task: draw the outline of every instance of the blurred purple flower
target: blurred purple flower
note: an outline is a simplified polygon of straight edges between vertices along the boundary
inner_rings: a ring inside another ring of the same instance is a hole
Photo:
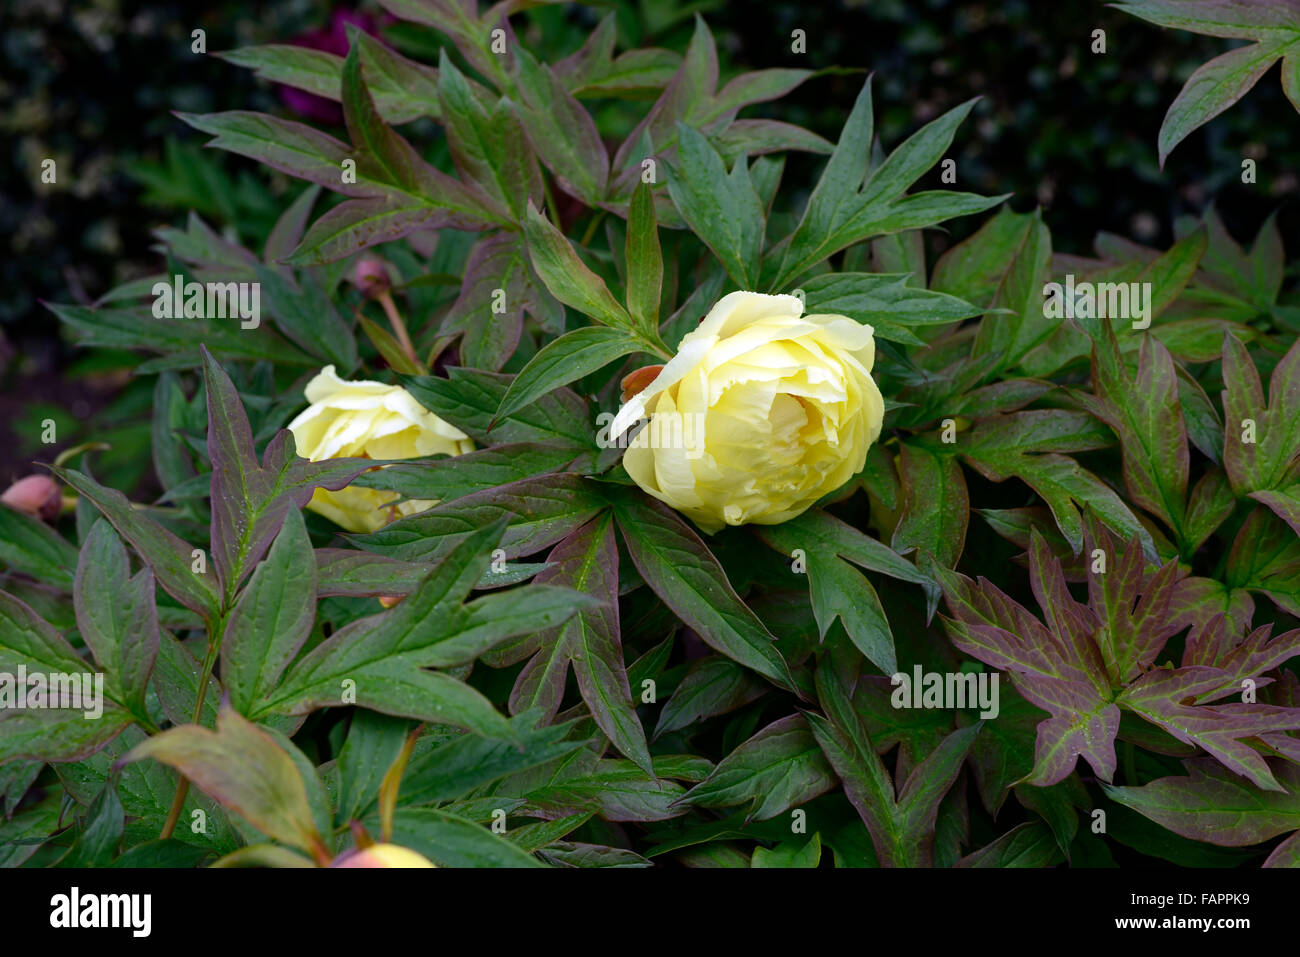
[[[377,23],[372,17],[359,11],[340,8],[334,11],[329,26],[306,32],[288,40],[289,44],[346,56],[349,48],[346,26],[350,24],[371,35],[377,35]],[[294,88],[280,85],[280,96],[289,109],[304,118],[335,125],[342,123],[342,110],[339,104],[326,98]]]

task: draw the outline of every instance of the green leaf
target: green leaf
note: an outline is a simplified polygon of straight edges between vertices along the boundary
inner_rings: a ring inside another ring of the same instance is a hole
[[[663,261],[651,188],[643,182],[636,187],[629,209],[625,255],[627,278],[627,300],[628,310],[637,326],[652,338],[657,338],[661,297],[663,288]]]
[[[584,264],[567,238],[529,202],[523,228],[532,265],[547,288],[556,299],[603,324],[631,332],[636,331],[631,317],[610,292],[604,281]]]
[[[304,273],[297,284],[275,270],[259,266],[257,274],[270,316],[285,335],[308,353],[336,366],[342,375],[346,375],[356,368],[359,362],[352,330],[339,314],[324,289],[314,276]]]
[[[1295,342],[1274,368],[1270,381],[1269,400],[1266,405],[1260,377],[1245,346],[1233,336],[1225,335],[1223,343],[1223,399],[1225,422],[1224,465],[1235,493],[1239,496],[1252,492],[1271,490],[1290,485],[1300,479],[1300,338]]]
[[[608,156],[594,120],[548,66],[539,62],[523,48],[516,46],[513,52],[517,71],[514,84],[519,100],[506,102],[523,127],[534,152],[553,174],[563,190],[593,207],[598,206],[605,196],[609,170]]]
[[[354,713],[338,757],[339,789],[334,823],[341,825],[361,817],[373,804],[387,775],[400,753],[410,730],[411,722],[359,708]],[[401,789],[405,791],[407,782],[403,780]]]
[[[793,688],[794,680],[766,627],[736,594],[719,563],[700,538],[673,512],[657,502],[648,502],[630,493],[616,501],[615,512],[620,532],[638,572],[661,600],[714,649],[785,688]]]
[[[96,308],[50,303],[49,309],[76,334],[79,344],[110,349],[138,349],[156,353],[165,358],[157,361],[168,367],[189,368],[201,364],[200,351],[204,343],[229,359],[268,360],[278,365],[301,367],[315,366],[319,362],[306,353],[284,341],[268,324],[255,331],[240,329],[236,320],[225,321],[202,318],[169,319],[156,317],[144,308]]]
[[[479,449],[456,456],[445,456],[425,461],[402,461],[358,477],[353,485],[393,490],[413,499],[432,499],[445,502],[473,493],[491,489],[517,481],[559,471],[582,471],[586,459],[570,446],[520,442]]]
[[[291,509],[264,560],[258,565],[228,615],[221,648],[221,675],[232,706],[245,715],[270,695],[280,674],[309,639],[316,616],[316,565],[303,518],[298,509]]]
[[[1046,868],[1060,861],[1061,853],[1052,830],[1041,821],[1029,821],[1016,826],[984,847],[961,859],[955,866],[965,868]]]
[[[88,808],[76,843],[71,850],[59,863],[61,867],[101,867],[109,864],[116,855],[125,830],[124,811],[122,802],[117,792],[116,780],[110,780]]]
[[[101,749],[131,723],[132,717],[110,700],[96,697],[100,687],[87,688],[83,682],[92,679],[86,664],[57,632],[28,606],[4,592],[0,592],[0,673],[5,675],[6,697],[17,693],[15,677],[21,667],[32,674],[55,675],[78,676],[81,699],[67,702],[73,707],[31,708],[0,707],[0,764],[16,759],[43,761],[70,761],[82,759]],[[103,708],[97,719],[88,719],[97,705]],[[47,685],[47,692],[52,695],[59,693]]]
[[[217,592],[206,576],[192,571],[192,548],[166,529],[135,508],[120,492],[105,488],[76,470],[55,469],[56,474],[98,508],[123,537],[127,539],[152,569],[158,584],[178,601],[209,621],[215,620],[219,603]]]
[[[1081,405],[1116,431],[1122,448],[1125,486],[1131,501],[1162,520],[1173,532],[1186,556],[1193,547],[1186,526],[1186,501],[1190,459],[1173,358],[1167,349],[1152,337],[1143,337],[1136,373],[1131,375],[1122,358],[1115,336],[1108,324],[1102,323],[1101,334],[1094,341],[1092,368],[1093,393],[1081,391],[1074,393]]]
[[[519,119],[504,102],[489,107],[490,99],[477,90],[447,57],[444,49],[440,56],[438,94],[444,115],[449,148],[458,171],[463,178],[478,185],[508,208],[516,219],[522,218],[530,199],[540,201],[543,194],[541,177],[534,154],[527,148]]]
[[[871,326],[876,337],[912,345],[923,345],[925,341],[912,331],[918,327],[943,326],[980,314],[984,309],[953,296],[928,290],[909,284],[909,275],[850,273],[826,273],[804,281],[803,286],[809,314],[829,313],[843,315]]]
[[[77,560],[77,549],[47,524],[5,505],[0,505],[0,563],[11,571],[20,572],[40,581],[56,586],[66,591],[72,589],[73,575]]]
[[[1083,546],[1083,528],[1080,508],[1085,504],[1094,510],[1108,526],[1124,537],[1137,536],[1149,558],[1157,555],[1151,535],[1110,487],[1065,454],[1108,446],[1108,433],[1088,415],[1060,410],[1036,410],[985,419],[959,440],[958,449],[967,461],[990,481],[1000,482],[1012,476],[1020,478],[1046,501],[1060,530],[1076,554]]]
[[[961,468],[955,459],[938,455],[926,449],[903,442],[900,446],[899,471],[900,482],[905,491],[903,508],[890,545],[899,553],[914,548],[921,554],[928,553],[942,566],[952,568],[963,553],[970,512],[969,494]]]
[[[132,577],[126,550],[108,522],[101,519],[96,522],[83,545],[74,586],[74,603],[78,629],[99,665],[122,696],[123,703],[137,715],[146,715],[145,694],[159,646],[159,630],[153,571],[147,567]]]
[[[596,449],[595,435],[587,405],[572,391],[560,389],[541,397],[530,405],[498,420],[498,410],[513,380],[510,376],[451,366],[446,379],[431,376],[409,379],[402,383],[423,406],[448,421],[453,422],[479,444],[498,444],[519,442],[540,443],[574,448],[575,452]]]
[[[963,193],[943,191],[901,195],[950,144],[954,130],[973,105],[965,103],[925,126],[895,151],[867,178],[873,127],[870,77],[844,126],[844,131],[795,231],[775,248],[764,271],[767,287],[780,291],[812,267],[844,248],[872,237],[929,226],[953,217],[981,211],[1001,202],[1006,196],[988,198]]]
[[[497,417],[508,416],[529,405],[541,396],[602,368],[615,359],[634,353],[646,351],[646,344],[621,329],[594,326],[573,330],[547,344],[533,356],[512,382],[497,411]]]
[[[788,841],[772,849],[757,846],[753,853],[751,866],[755,868],[817,868],[822,855],[821,835],[815,833],[807,843],[802,845],[794,841]]]
[[[466,495],[395,522],[378,531],[350,537],[359,546],[382,555],[410,561],[434,561],[446,555],[476,531],[503,519],[507,524],[501,547],[507,559],[528,555],[557,543],[600,511],[606,505],[591,482],[571,472],[548,473]]]
[[[596,760],[593,752],[587,749],[568,761],[539,786],[524,794],[530,806],[550,817],[592,811],[611,822],[630,821],[644,822],[666,820],[686,813],[687,808],[675,805],[685,792],[684,787],[667,778],[680,776],[680,768],[673,768],[674,757],[664,756],[655,759],[653,776],[625,760]]]
[[[1300,43],[1300,29],[1296,29],[1290,40],[1272,40],[1234,49],[1212,59],[1193,72],[1169,109],[1162,123],[1158,138],[1159,159],[1162,169],[1169,154],[1189,134],[1226,110],[1245,96],[1276,61]]]
[[[413,756],[402,779],[401,798],[402,803],[421,804],[454,800],[501,779],[568,756],[586,744],[580,740],[567,740],[573,726],[569,723],[537,727],[538,713],[532,712],[510,718],[511,739],[494,739],[464,734]]]
[[[393,841],[416,851],[443,867],[544,867],[541,863],[513,842],[483,826],[446,811],[432,808],[399,808],[394,817]]]
[[[757,286],[758,267],[765,227],[764,211],[750,180],[747,162],[742,156],[728,175],[722,159],[701,133],[683,124],[678,124],[678,154],[676,162],[670,165],[667,186],[674,203],[688,225],[719,259],[734,282],[743,290]]]
[[[955,107],[924,126],[896,148],[884,161],[870,172],[864,185],[861,200],[865,204],[888,203],[901,195],[917,180],[940,160],[951,145],[957,129],[970,113],[978,98],[974,98]]]
[[[316,829],[304,782],[292,757],[266,731],[249,722],[228,706],[220,709],[215,732],[193,724],[170,729],[137,744],[118,763],[122,765],[151,757],[176,769],[228,809],[233,810],[267,836],[308,853],[318,854],[325,849],[323,839]]]
[[[803,716],[792,715],[768,725],[725,757],[705,780],[691,789],[683,799],[684,803],[704,807],[726,807],[753,802],[746,820],[766,820],[808,801],[833,787],[834,776]]]
[[[836,618],[840,619],[855,646],[887,674],[897,668],[893,635],[874,587],[849,562],[906,581],[933,586],[930,580],[893,550],[821,510],[814,509],[788,522],[758,528],[759,537],[792,560],[805,563],[813,609],[820,638],[825,639]]]
[[[1005,251],[1013,252],[997,290],[998,294],[994,304],[1009,311],[987,315],[980,324],[972,350],[972,357],[996,355],[998,370],[1014,367],[1026,353],[1049,338],[1060,327],[1060,320],[1046,316],[1043,298],[1045,281],[1049,278],[1052,249],[1050,231],[1042,221],[1040,209],[1025,215],[1024,231],[1018,243]]]
[[[512,711],[540,703],[548,718],[556,712],[562,695],[570,661],[580,690],[595,722],[620,752],[648,773],[653,773],[645,735],[637,716],[623,658],[618,601],[618,551],[611,517],[605,511],[561,542],[548,555],[549,566],[537,576],[535,583],[567,587],[599,601],[555,629],[536,636],[537,653],[519,676],[511,702]]]
[[[502,518],[462,537],[430,571],[417,590],[389,611],[356,620],[337,631],[297,662],[271,696],[255,709],[255,717],[278,713],[302,714],[316,708],[353,703],[388,714],[463,727],[485,735],[508,737],[512,730],[481,693],[445,673],[425,669],[465,665],[503,640],[532,630],[560,624],[594,600],[562,588],[533,585],[506,592],[494,593],[464,605],[464,599],[486,570],[506,524]]]
[[[389,367],[399,373],[409,375],[421,375],[428,371],[419,361],[408,355],[395,336],[384,328],[364,315],[358,314],[359,325]]]
[[[769,688],[743,667],[721,656],[709,656],[695,661],[669,700],[665,703],[655,730],[656,739],[668,733],[684,729],[715,716],[733,711],[765,694]]]

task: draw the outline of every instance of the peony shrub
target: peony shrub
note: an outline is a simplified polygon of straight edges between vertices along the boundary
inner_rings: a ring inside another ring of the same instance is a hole
[[[69,338],[89,350],[129,350],[153,385],[152,463],[160,495],[110,488],[95,476],[116,449],[77,448],[0,496],[0,861],[10,866],[633,867],[1284,866],[1300,863],[1300,298],[1276,218],[1243,246],[1209,205],[1163,250],[1104,233],[1086,255],[1054,249],[1047,216],[961,188],[960,158],[975,100],[934,116],[899,142],[877,136],[872,76],[855,76],[834,141],[781,119],[781,97],[831,66],[794,42],[788,61],[722,79],[714,36],[698,15],[686,49],[622,48],[612,13],[573,51],[544,50],[523,9],[450,0],[382,0],[397,29],[336,19],[347,46],[267,45],[219,55],[299,94],[319,123],[248,111],[179,116],[191,129],[292,187],[263,242],[246,246],[197,218],[160,232],[159,271],[86,303],[49,304]],[[1286,4],[1203,4],[1212,35],[1253,37],[1294,67]],[[1160,157],[1228,104],[1180,101],[1158,143]],[[1182,26],[1171,2],[1130,0],[1120,6],[1165,26]],[[807,192],[785,183],[788,157],[819,169]]]

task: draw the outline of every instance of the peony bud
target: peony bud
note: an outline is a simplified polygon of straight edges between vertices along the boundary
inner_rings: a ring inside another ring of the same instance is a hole
[[[45,521],[53,521],[59,514],[62,502],[61,491],[56,481],[48,475],[29,475],[13,483],[0,497],[0,502],[9,507]]]
[[[663,368],[662,364],[643,367],[634,371],[623,378],[621,382],[622,398],[625,403],[651,384]]]
[[[330,863],[329,867],[342,868],[432,868],[437,866],[420,854],[407,848],[387,843],[377,843],[362,849],[355,849],[342,854]]]
[[[386,264],[382,259],[374,256],[363,256],[356,264],[354,269],[353,280],[364,296],[371,299],[377,298],[389,291],[391,284]]]

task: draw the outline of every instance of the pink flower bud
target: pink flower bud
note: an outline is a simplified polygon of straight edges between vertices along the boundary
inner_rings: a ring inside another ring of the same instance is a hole
[[[0,502],[9,507],[46,521],[53,521],[59,514],[62,502],[60,487],[54,479],[46,475],[39,474],[27,476],[15,482],[0,495]]]
[[[381,259],[375,256],[363,256],[356,264],[354,269],[353,280],[364,296],[373,299],[387,292],[391,285],[386,263]]]

